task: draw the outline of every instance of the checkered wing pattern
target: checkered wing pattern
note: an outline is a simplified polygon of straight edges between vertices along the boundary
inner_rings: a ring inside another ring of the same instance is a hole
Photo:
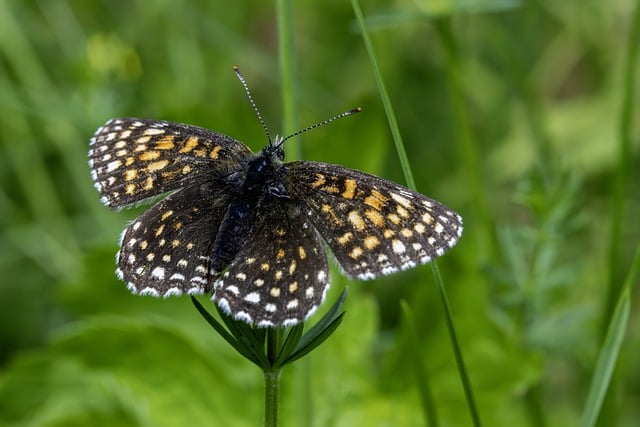
[[[94,184],[101,194],[103,203],[114,208],[124,207],[151,197],[208,179],[223,175],[238,167],[239,162],[244,161],[251,155],[251,151],[242,143],[230,137],[198,127],[170,122],[132,118],[111,119],[96,131],[90,143],[89,158]]]
[[[177,191],[147,210],[126,228],[122,236],[121,246],[118,256],[118,274],[132,292],[145,295],[162,296],[180,295],[184,293],[195,294],[212,291],[212,282],[210,278],[210,258],[216,233],[227,209],[230,199],[224,187],[218,187],[214,183],[208,182]]]
[[[226,311],[235,317],[260,326],[286,326],[298,323],[313,314],[324,298],[329,285],[328,265],[321,238],[311,222],[295,203],[272,198],[260,207],[256,223],[234,261],[215,284],[214,300]]]
[[[457,242],[462,232],[462,220],[460,216],[440,203],[423,195],[381,178],[336,165],[322,163],[297,161],[285,164],[280,171],[286,187],[306,210],[309,219],[330,247],[337,261],[348,276],[360,279],[370,279],[426,263],[448,250]]]

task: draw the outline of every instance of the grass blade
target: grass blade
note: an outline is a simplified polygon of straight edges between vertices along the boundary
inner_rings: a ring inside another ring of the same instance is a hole
[[[591,427],[595,425],[598,419],[616,364],[625,334],[630,312],[631,304],[630,297],[632,286],[636,280],[638,271],[640,267],[640,245],[638,245],[631,268],[623,285],[623,289],[611,318],[604,342],[599,355],[586,402],[581,423],[581,427]]]
[[[432,262],[431,264],[434,277],[442,302],[445,314],[446,322],[451,341],[458,370],[464,390],[469,410],[474,426],[478,427],[482,426],[473,393],[473,390],[467,373],[462,353],[457,337],[454,324],[445,289],[443,285],[439,270],[436,262]]]
[[[408,353],[416,373],[415,377],[418,390],[420,395],[421,405],[425,415],[426,425],[433,427],[439,426],[437,411],[433,395],[429,383],[428,373],[425,368],[422,361],[423,359],[421,348],[418,344],[418,336],[415,324],[415,320],[411,309],[405,301],[401,301],[401,306],[406,326],[409,333],[409,342],[408,346],[410,350]]]
[[[416,186],[406,154],[395,115],[378,66],[373,47],[366,25],[365,20],[357,0],[352,0],[352,5],[369,57],[384,106],[406,180],[409,187],[416,190]],[[455,356],[459,373],[460,374],[472,419],[475,426],[480,426],[481,424],[468,376],[464,364],[460,347],[458,342],[445,288],[444,288],[435,259],[431,263],[435,280],[442,300],[443,307],[446,317],[446,322]]]
[[[408,187],[415,190],[416,184],[413,176],[404,145],[390,98],[380,72],[370,36],[366,26],[365,20],[357,0],[352,0],[352,5],[361,34],[366,47],[381,98],[389,124],[406,182]]]

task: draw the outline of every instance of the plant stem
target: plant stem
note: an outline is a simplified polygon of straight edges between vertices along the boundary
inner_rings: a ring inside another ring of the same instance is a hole
[[[265,418],[264,427],[278,427],[279,397],[279,385],[281,369],[277,368],[272,370],[264,370],[265,396]]]

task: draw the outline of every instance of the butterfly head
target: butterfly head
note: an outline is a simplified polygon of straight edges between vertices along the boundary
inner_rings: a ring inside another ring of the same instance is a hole
[[[263,154],[267,156],[274,161],[280,161],[280,162],[284,160],[284,150],[283,146],[286,139],[277,135],[276,136],[273,142],[270,141],[268,145],[262,149]]]

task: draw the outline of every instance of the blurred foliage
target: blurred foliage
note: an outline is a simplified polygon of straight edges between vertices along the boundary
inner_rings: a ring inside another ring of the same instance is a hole
[[[37,426],[124,425],[138,426],[255,425],[262,419],[262,374],[211,333],[186,297],[163,300],[132,296],[113,274],[118,234],[143,208],[114,213],[102,206],[91,184],[86,158],[89,137],[110,117],[136,116],[190,123],[230,134],[258,151],[266,140],[231,66],[240,66],[273,134],[280,130],[281,104],[274,4],[262,1],[0,0],[0,425]],[[614,267],[607,262],[611,212],[611,181],[618,167],[618,129],[625,87],[622,80],[633,2],[520,0],[410,1],[362,1],[381,69],[395,109],[419,190],[461,212],[467,228],[459,245],[439,261],[480,412],[485,425],[575,425],[580,418],[602,337],[610,267],[624,277],[640,234],[640,167],[630,167],[624,206],[620,258]],[[424,267],[375,281],[351,285],[343,325],[299,367],[286,368],[283,376],[282,425],[424,425],[409,352],[415,345],[400,320],[400,300],[406,300],[415,317],[419,341],[441,425],[468,425],[470,421],[431,272]],[[348,0],[292,2],[299,125],[306,125],[359,105],[365,112],[288,141],[290,157],[295,143],[304,158],[340,164],[404,182],[367,56]],[[639,421],[640,371],[636,356],[640,337],[636,296],[617,374],[616,423],[630,427]],[[471,186],[462,146],[453,143],[460,128],[449,84],[448,53],[436,23],[447,19],[455,37],[464,101],[480,169]],[[634,112],[630,165],[638,166],[640,117]],[[335,270],[330,302],[347,283]],[[484,196],[489,220],[479,217],[475,201]]]

